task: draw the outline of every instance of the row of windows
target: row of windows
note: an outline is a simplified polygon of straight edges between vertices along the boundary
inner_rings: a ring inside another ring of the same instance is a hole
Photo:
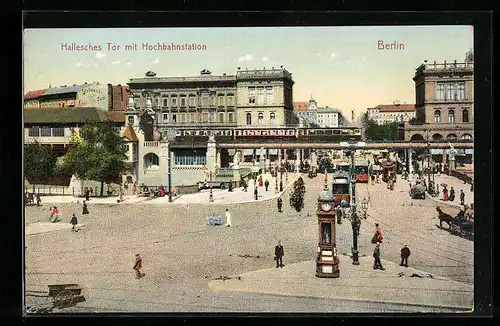
[[[30,137],[63,137],[64,135],[64,128],[58,127],[55,128],[34,126],[30,128],[28,133]]]
[[[275,102],[274,94],[272,86],[268,86],[266,87],[248,87],[249,101],[248,103],[253,104],[274,104]]]
[[[192,151],[187,150],[183,151],[177,151],[175,154],[175,165],[206,165],[206,152],[204,151]]]
[[[455,110],[453,109],[449,109],[448,112],[448,122],[450,123],[454,123],[455,121]],[[441,122],[441,110],[439,109],[435,109],[434,114],[434,122],[438,122],[437,123]],[[463,109],[462,112],[462,122],[469,122],[469,110],[467,109]]]
[[[227,112],[227,117],[225,112],[196,112],[198,113],[193,112],[189,113],[163,113],[162,117],[164,122],[177,123],[192,123],[203,122],[201,123],[216,122],[222,123],[226,122],[230,123],[234,122],[234,112]]]
[[[436,90],[436,100],[462,100],[466,99],[465,82],[438,82]]]
[[[257,117],[257,124],[259,125],[263,125],[264,123],[264,113],[262,112],[258,112]],[[276,116],[275,112],[270,112],[269,117],[271,126],[276,124]],[[252,116],[251,112],[247,112],[246,115],[246,123],[247,125],[251,125],[252,123]]]
[[[214,96],[203,96],[200,98],[193,96],[182,96],[177,97],[176,95],[169,98],[162,98],[162,107],[169,107],[169,99],[170,101],[170,107],[187,107],[185,106],[196,107],[199,103],[202,106],[215,106],[216,101]],[[228,107],[229,106],[234,106],[234,96],[229,96],[225,97],[220,94],[217,98],[217,106],[225,106],[226,103]],[[155,106],[158,107],[160,102],[160,98],[155,98]]]

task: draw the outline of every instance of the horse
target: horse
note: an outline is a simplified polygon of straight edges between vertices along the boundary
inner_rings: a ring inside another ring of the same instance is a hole
[[[454,221],[454,217],[448,214],[443,212],[439,206],[437,206],[436,209],[438,213],[438,217],[440,222],[440,227],[442,227],[442,222],[444,222],[448,224],[449,225],[449,229],[451,229],[452,224]]]

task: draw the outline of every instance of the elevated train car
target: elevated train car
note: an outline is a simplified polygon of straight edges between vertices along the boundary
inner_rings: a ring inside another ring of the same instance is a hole
[[[367,160],[361,160],[355,162],[355,174],[356,182],[359,183],[368,183],[369,176],[368,175],[368,165],[369,165]]]

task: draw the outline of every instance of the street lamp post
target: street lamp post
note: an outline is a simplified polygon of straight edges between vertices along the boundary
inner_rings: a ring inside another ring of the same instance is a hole
[[[430,180],[430,172],[431,174],[430,167],[430,144],[428,140],[427,143],[427,159],[428,165],[427,169],[428,175],[427,189],[429,192]]]
[[[353,236],[352,261],[352,265],[360,265],[359,260],[358,241],[359,232],[360,230],[361,220],[356,210],[356,206],[352,206],[351,210],[351,224],[353,232]],[[368,202],[365,197],[361,203],[362,218],[366,220],[368,206]]]
[[[213,198],[212,183],[210,183],[209,191],[210,191],[209,194],[209,202],[213,202]],[[210,182],[212,181],[212,173],[210,170]]]

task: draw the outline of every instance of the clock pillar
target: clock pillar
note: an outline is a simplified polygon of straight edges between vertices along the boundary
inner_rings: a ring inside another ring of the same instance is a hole
[[[316,271],[316,276],[324,278],[339,278],[339,259],[337,255],[336,244],[336,215],[334,198],[327,185],[325,185],[325,190],[321,192],[318,198],[318,209],[317,214],[319,235],[318,236],[319,240],[317,248]]]

